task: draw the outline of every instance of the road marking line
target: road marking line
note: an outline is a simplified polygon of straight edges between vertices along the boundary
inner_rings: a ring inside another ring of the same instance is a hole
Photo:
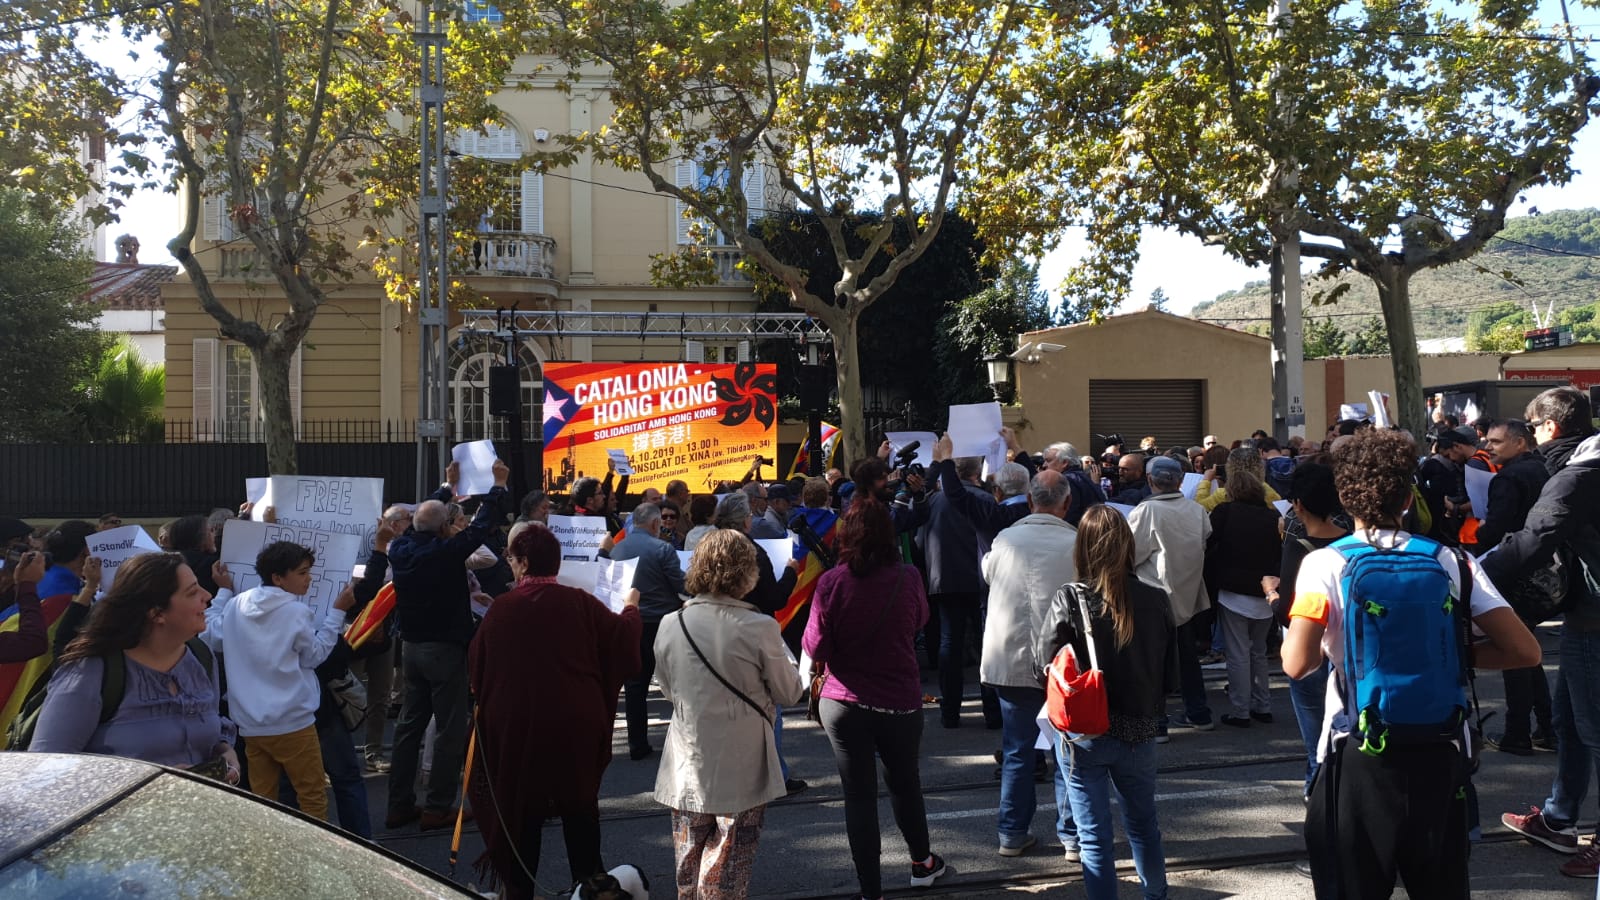
[[[1284,789],[1274,785],[1246,785],[1233,787],[1161,794],[1157,794],[1154,799],[1158,802],[1223,798],[1252,794],[1274,794],[1283,793]],[[928,813],[925,818],[929,821],[948,821],[968,818],[996,816],[1000,810],[996,808],[956,810],[946,812]],[[1038,803],[1037,811],[1054,811],[1057,805],[1052,801]]]

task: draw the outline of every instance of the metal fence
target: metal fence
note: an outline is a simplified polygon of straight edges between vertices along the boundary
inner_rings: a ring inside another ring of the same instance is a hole
[[[0,490],[0,515],[43,519],[92,518],[109,511],[127,517],[157,518],[238,506],[244,499],[244,479],[266,474],[266,446],[259,441],[220,441],[214,431],[188,422],[168,422],[163,443],[0,444],[0,470],[9,474]],[[414,427],[404,422],[327,421],[303,423],[297,430],[297,460],[300,473],[384,478],[386,502],[414,500],[417,458]],[[541,443],[526,441],[522,460],[528,485],[539,483]],[[502,459],[512,462],[510,441],[495,441]]]

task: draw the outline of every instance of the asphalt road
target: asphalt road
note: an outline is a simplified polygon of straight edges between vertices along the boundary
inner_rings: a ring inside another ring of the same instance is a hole
[[[1273,676],[1274,724],[1200,733],[1178,732],[1159,751],[1158,802],[1172,896],[1181,898],[1310,897],[1310,882],[1295,873],[1292,863],[1303,852],[1301,787],[1304,758],[1283,675]],[[1079,867],[1065,862],[1054,834],[1054,796],[1049,783],[1038,785],[1039,807],[1032,829],[1040,843],[1021,858],[998,857],[995,824],[998,791],[993,754],[999,745],[998,733],[983,729],[971,671],[963,729],[943,730],[935,708],[926,709],[921,772],[934,848],[956,871],[932,890],[913,891],[907,887],[909,859],[890,814],[886,797],[880,800],[885,888],[892,893],[981,897],[1038,893],[1074,897]],[[785,717],[784,749],[794,774],[810,782],[809,791],[769,806],[751,896],[771,898],[853,897],[856,885],[843,825],[843,809],[837,774],[825,735],[796,708]],[[1547,793],[1556,762],[1553,753],[1521,758],[1489,750],[1477,779],[1484,835],[1472,859],[1474,895],[1480,898],[1597,898],[1595,882],[1564,877],[1556,869],[1566,858],[1518,838],[1500,826],[1498,814],[1540,803]],[[634,863],[649,876],[655,897],[671,896],[673,861],[668,813],[650,798],[659,758],[629,761],[619,718],[615,758],[604,780],[601,805],[607,863]],[[448,873],[449,832],[419,833],[414,826],[376,838],[383,845],[441,873]],[[549,895],[568,887],[559,824],[548,824],[538,876]],[[472,863],[483,849],[474,828],[467,828],[455,877],[472,885]],[[1498,708],[1502,682],[1492,673],[1479,677],[1478,690],[1485,709]],[[373,818],[380,827],[387,776],[368,776]],[[667,703],[652,699],[652,740],[659,748],[666,726]],[[1139,891],[1119,825],[1119,858],[1129,897]],[[1548,672],[1555,681],[1555,641],[1548,628],[1540,630]],[[1222,670],[1207,671],[1214,710],[1222,706]]]

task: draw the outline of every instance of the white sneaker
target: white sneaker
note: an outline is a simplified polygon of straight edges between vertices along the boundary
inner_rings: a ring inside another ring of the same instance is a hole
[[[1014,847],[1001,844],[998,849],[998,854],[1003,857],[1020,857],[1029,849],[1037,844],[1037,838],[1032,835],[1028,835],[1022,843]]]

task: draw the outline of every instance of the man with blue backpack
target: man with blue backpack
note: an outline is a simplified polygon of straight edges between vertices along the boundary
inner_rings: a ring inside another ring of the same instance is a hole
[[[1293,679],[1311,674],[1327,659],[1332,665],[1319,752],[1319,767],[1307,811],[1306,836],[1317,899],[1389,897],[1399,877],[1413,897],[1467,898],[1467,779],[1473,766],[1468,691],[1472,668],[1503,669],[1538,664],[1540,646],[1474,561],[1432,540],[1402,531],[1401,523],[1414,500],[1415,445],[1410,437],[1398,431],[1367,429],[1335,450],[1335,480],[1341,503],[1354,520],[1354,534],[1304,558],[1282,650],[1283,670]]]

